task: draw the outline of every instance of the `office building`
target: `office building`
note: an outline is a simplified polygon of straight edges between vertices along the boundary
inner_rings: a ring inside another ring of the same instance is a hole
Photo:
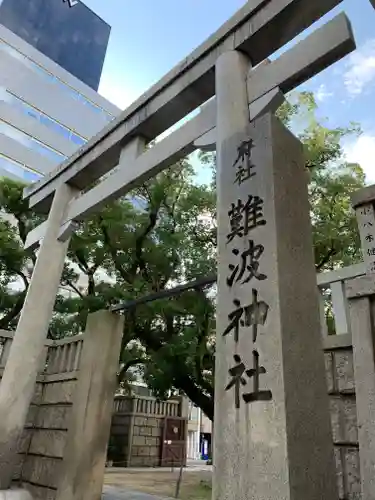
[[[0,0],[0,175],[29,183],[36,181],[71,155],[89,139],[97,133],[120,112],[118,108],[94,91],[98,86],[110,29],[105,25],[99,28],[95,39],[95,23],[102,21],[82,4],[74,0]],[[205,436],[209,435],[211,424],[199,409],[190,405],[187,442],[187,457],[195,459],[205,455],[207,448]],[[84,289],[87,285],[85,275],[81,275],[77,288]],[[140,383],[138,390],[150,394],[145,384]],[[73,13],[76,19],[68,21],[68,14],[73,19]],[[56,26],[59,16],[62,24]],[[97,40],[89,44],[90,38]],[[19,286],[24,286],[20,280]]]
[[[95,135],[121,111],[89,86],[7,28],[0,24],[0,174],[29,183],[33,182],[52,170],[60,163],[71,155],[90,138]],[[47,0],[52,4],[62,3],[61,7],[73,11],[81,5],[69,6],[69,2],[62,0]],[[19,4],[21,0],[0,0],[0,23],[2,19],[2,9],[9,3]],[[75,50],[71,50],[70,55],[72,65],[80,59]],[[32,4],[35,0],[27,0]]]
[[[98,90],[99,83],[110,34],[111,27],[106,23],[83,3],[77,0],[0,0],[0,23],[22,39],[94,90]]]

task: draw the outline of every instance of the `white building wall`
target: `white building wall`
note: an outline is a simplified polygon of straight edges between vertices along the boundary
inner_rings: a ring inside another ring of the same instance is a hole
[[[121,110],[6,28],[0,24],[0,175],[30,183],[53,170],[62,161],[71,155],[89,139],[103,129]],[[87,276],[81,275],[77,286],[83,289],[87,287]],[[4,213],[2,217],[11,218]],[[61,290],[64,294],[69,292]]]
[[[89,87],[7,29],[0,25],[0,175],[5,175],[10,168],[10,176],[17,176],[26,182],[33,182],[41,175],[48,173],[62,161],[73,153],[90,138],[98,133],[112,119],[119,114],[120,110]],[[23,168],[29,169],[36,174],[23,174]]]
[[[189,402],[188,430],[187,441],[187,459],[196,460],[200,458],[200,451],[201,417],[201,412],[200,408],[196,407],[190,400]]]

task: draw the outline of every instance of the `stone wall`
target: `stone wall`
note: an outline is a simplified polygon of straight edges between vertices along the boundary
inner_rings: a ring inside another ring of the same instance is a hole
[[[107,453],[107,460],[108,462],[121,467],[125,467],[129,466],[129,449],[130,451],[129,442],[132,439],[130,435],[134,419],[134,399],[120,396],[115,399],[114,406],[114,411],[111,423],[111,430]]]
[[[164,417],[158,416],[135,416],[134,419],[133,435],[132,446],[129,466],[138,466],[155,467],[160,465],[160,453],[162,442]]]
[[[49,346],[48,370],[39,377],[33,401],[29,413],[26,429],[20,444],[20,457],[15,480],[26,483],[37,499],[46,500],[55,499],[59,464],[61,464],[72,404],[73,393],[77,382],[79,362],[83,342],[82,338],[63,342],[57,346]],[[359,460],[358,435],[351,335],[338,335],[323,338],[328,390],[330,399],[331,415],[340,500],[361,500]],[[117,397],[115,401],[110,443],[108,449],[108,459],[120,466],[159,466],[165,417],[182,416],[182,405],[179,401],[157,402],[154,398],[140,397],[131,398]],[[0,349],[0,380],[9,350],[12,334],[0,332],[0,339],[3,345]]]
[[[38,398],[39,404],[30,408],[30,416],[20,448],[22,467],[17,479],[27,486],[33,495],[34,499],[42,499],[53,500],[56,495],[59,477],[59,470],[61,466],[67,435],[69,418],[72,411],[72,400],[76,384],[77,378],[73,373],[64,380],[51,381],[47,380],[39,385],[40,389]]]
[[[151,397],[142,397],[138,396],[132,397],[116,396],[111,428],[111,435],[108,450],[108,461],[115,466],[126,467],[160,467],[164,428],[166,417],[181,417],[184,411],[183,404],[180,400],[172,400],[160,402]]]
[[[340,500],[361,500],[360,479],[358,435],[357,423],[355,389],[351,335],[341,335],[339,336],[331,336],[324,339],[324,352],[326,368],[328,391],[329,395],[335,456],[337,469],[337,477]]]
[[[17,465],[14,477],[14,484],[22,484],[29,489],[35,500],[55,500],[59,476],[67,435],[69,419],[71,415],[73,396],[78,377],[78,371],[83,342],[83,335],[55,343],[49,342],[46,348],[46,356],[43,361],[43,366],[36,385],[34,397],[30,406],[24,433],[20,441]],[[0,381],[8,357],[13,335],[11,332],[0,331]]]

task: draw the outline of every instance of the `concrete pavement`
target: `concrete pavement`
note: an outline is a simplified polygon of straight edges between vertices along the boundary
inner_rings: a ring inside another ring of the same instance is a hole
[[[165,498],[152,495],[149,494],[111,486],[104,486],[103,491],[102,500],[165,500]]]

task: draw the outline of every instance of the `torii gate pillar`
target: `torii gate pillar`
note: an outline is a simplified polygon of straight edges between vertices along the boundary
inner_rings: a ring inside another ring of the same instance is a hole
[[[23,430],[29,406],[33,396],[38,372],[42,367],[42,355],[47,336],[49,323],[51,318],[70,239],[61,243],[57,238],[68,204],[74,195],[76,191],[65,183],[56,191],[47,222],[47,230],[40,247],[31,282],[24,303],[0,387],[0,491],[9,488],[11,484],[18,443]]]
[[[262,500],[317,500],[338,498],[324,364],[321,345],[319,313],[306,176],[301,143],[270,113],[263,114],[250,125],[249,118],[246,79],[250,64],[245,56],[234,50],[220,56],[216,65],[217,124],[218,252],[218,288],[215,397],[214,473],[213,496],[216,500]]]

